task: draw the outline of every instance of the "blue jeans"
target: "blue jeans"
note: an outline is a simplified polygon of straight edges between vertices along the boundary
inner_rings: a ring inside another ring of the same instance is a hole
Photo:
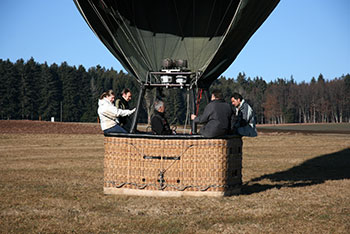
[[[108,129],[104,130],[104,133],[127,133],[127,131],[125,129],[118,125],[115,125],[115,126]]]

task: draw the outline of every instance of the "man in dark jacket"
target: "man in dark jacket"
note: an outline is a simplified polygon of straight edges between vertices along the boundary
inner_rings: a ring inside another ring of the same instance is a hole
[[[156,101],[154,105],[155,111],[154,109],[154,113],[151,119],[151,126],[153,134],[162,135],[170,135],[172,134],[172,130],[171,130],[169,125],[165,117],[164,111],[165,111],[164,101]]]
[[[223,100],[222,93],[218,90],[213,90],[211,98],[211,102],[206,106],[202,115],[198,116],[192,114],[191,119],[196,123],[200,123],[205,125],[200,129],[200,132],[203,136],[211,138],[229,134],[230,130],[231,116],[232,118],[233,111],[232,107],[227,103]]]
[[[127,110],[125,109],[130,109],[129,106],[129,101],[131,100],[132,96],[130,89],[126,88],[124,88],[121,93],[121,97],[116,100],[115,104],[118,109]],[[128,133],[131,127],[131,122],[130,116],[126,116],[122,117],[118,117],[118,121],[119,121],[121,127],[123,127]]]

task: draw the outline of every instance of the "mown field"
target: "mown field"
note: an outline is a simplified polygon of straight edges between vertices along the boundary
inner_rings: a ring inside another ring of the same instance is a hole
[[[0,233],[350,233],[350,134],[333,134],[282,132],[261,133],[257,138],[243,138],[243,186],[241,195],[220,198],[204,197],[165,198],[103,195],[103,135],[99,133],[93,134],[78,134],[78,127],[68,126],[76,131],[64,131],[60,134],[41,132],[36,133],[32,131],[14,132],[4,130],[0,132]],[[0,129],[9,129],[9,123],[0,121]]]
[[[344,134],[349,134],[350,136],[350,123],[310,123],[308,124],[299,124],[267,125],[258,125],[258,129],[261,131],[266,132],[274,132],[278,131],[279,132],[300,133],[306,133],[304,134],[313,133],[323,133]]]

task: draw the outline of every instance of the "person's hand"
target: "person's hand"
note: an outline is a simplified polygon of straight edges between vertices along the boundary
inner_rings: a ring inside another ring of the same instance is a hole
[[[136,110],[136,108],[135,108],[131,110],[130,111],[130,115],[134,113]]]
[[[191,114],[191,120],[194,120],[197,116],[193,114]]]

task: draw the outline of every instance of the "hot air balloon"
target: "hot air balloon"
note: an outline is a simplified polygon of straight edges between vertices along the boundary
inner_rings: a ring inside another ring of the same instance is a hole
[[[136,78],[140,86],[137,108],[137,113],[145,90],[155,88],[185,88],[191,97],[191,112],[196,113],[196,90],[208,90],[213,81],[230,66],[249,39],[266,19],[279,2],[279,0],[114,0],[74,0],[77,7],[92,30],[131,75]],[[162,136],[146,134],[111,134],[105,134],[104,183],[104,193],[155,196],[172,196],[193,195],[220,196],[239,193],[242,182],[242,138],[237,135],[230,135],[212,139],[207,139],[200,135],[170,135]],[[135,131],[137,116],[135,113],[130,133]],[[196,127],[192,122],[192,133],[196,133]]]
[[[192,94],[192,111],[195,112],[195,89],[200,89],[208,90],[212,82],[230,66],[249,39],[262,24],[278,4],[279,0],[156,0],[149,1],[144,0],[73,0],[87,23],[96,35],[119,61],[122,65],[139,83],[141,92],[138,99],[137,112],[146,88],[163,87],[186,87]],[[137,119],[137,114],[135,115],[131,131],[134,132]],[[192,125],[192,132],[196,131]]]

